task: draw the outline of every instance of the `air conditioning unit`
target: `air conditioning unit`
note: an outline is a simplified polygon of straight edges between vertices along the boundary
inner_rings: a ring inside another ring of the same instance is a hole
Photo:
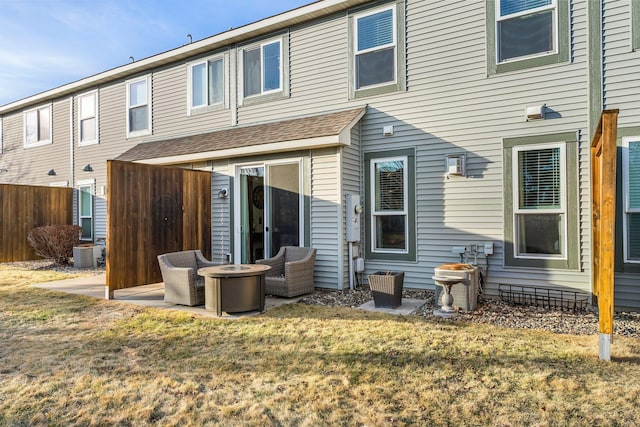
[[[480,268],[474,267],[472,271],[466,270],[458,270],[442,269],[437,267],[435,270],[435,276],[444,276],[451,277],[459,275],[462,282],[451,287],[451,294],[453,298],[453,306],[465,311],[472,311],[476,309],[479,289]],[[442,294],[442,287],[436,284],[435,296],[437,306],[441,305],[440,299]]]
[[[102,257],[102,246],[98,245],[88,244],[73,247],[74,268],[95,268],[97,265],[97,259]]]

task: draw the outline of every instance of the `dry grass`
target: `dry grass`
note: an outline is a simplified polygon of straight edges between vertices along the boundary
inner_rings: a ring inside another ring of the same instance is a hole
[[[617,337],[612,347],[614,363],[599,362],[597,337],[559,335],[545,332],[502,329],[491,326],[430,321],[417,317],[395,317],[349,309],[296,304],[272,310],[261,316],[234,321],[201,318],[182,313],[162,311],[36,289],[24,286],[30,279],[3,269],[0,278],[0,425],[208,425],[636,425],[640,416],[640,342]]]

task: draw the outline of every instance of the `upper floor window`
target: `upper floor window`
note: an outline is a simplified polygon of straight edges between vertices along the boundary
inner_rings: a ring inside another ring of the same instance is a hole
[[[283,78],[282,71],[282,40],[276,40],[264,43],[258,46],[247,48],[243,50],[243,77],[244,97],[248,97],[282,91],[282,82]]]
[[[132,137],[151,134],[151,101],[150,78],[149,76],[130,81],[126,83],[127,97],[127,137]]]
[[[24,112],[24,146],[26,147],[37,146],[51,143],[51,130],[52,126],[51,107],[52,106],[49,105],[41,107]]]
[[[365,87],[395,82],[396,78],[396,30],[395,7],[393,6],[375,12],[355,16],[354,68],[355,90]]]
[[[557,21],[556,0],[500,0],[498,6],[498,14],[496,18],[497,48],[498,63],[519,58],[536,55],[556,52]]]
[[[98,111],[97,92],[92,92],[79,96],[78,101],[78,113],[79,145],[86,145],[93,144],[98,142]]]
[[[564,0],[486,0],[488,69],[491,74],[569,61],[569,2]]]
[[[377,8],[361,7],[348,17],[349,45],[349,97],[353,99],[406,90],[406,78],[404,6],[404,0],[395,0]]]
[[[190,64],[188,68],[190,83],[189,104],[190,110],[224,103],[224,59],[220,57],[201,61]]]
[[[623,198],[624,262],[629,263],[640,263],[640,138],[623,138],[623,160],[622,164],[623,174]]]

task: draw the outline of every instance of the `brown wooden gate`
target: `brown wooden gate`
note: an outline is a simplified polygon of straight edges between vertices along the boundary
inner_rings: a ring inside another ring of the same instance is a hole
[[[108,224],[107,239],[107,259],[106,266],[107,296],[112,298],[115,290],[133,287],[162,281],[157,259],[158,254],[199,248],[205,256],[210,259],[211,249],[211,173],[207,172],[110,160],[107,164],[107,220]]]
[[[45,225],[68,224],[73,224],[73,189],[64,187],[52,187],[6,184],[0,184],[0,262],[9,262],[39,259],[27,240],[28,233],[34,228]]]
[[[593,253],[592,257],[593,281],[592,286],[594,294],[598,297],[599,319],[599,333],[609,335],[609,345],[613,332],[614,298],[614,275],[615,231],[616,187],[617,124],[618,110],[604,110],[602,114],[591,144],[591,180],[592,202],[592,225]],[[608,348],[603,352],[603,342],[601,337],[601,358],[609,359]]]

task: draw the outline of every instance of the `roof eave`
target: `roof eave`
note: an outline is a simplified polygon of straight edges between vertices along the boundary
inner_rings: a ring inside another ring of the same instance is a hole
[[[259,155],[323,148],[333,146],[350,144],[350,138],[347,140],[342,140],[340,135],[328,136],[287,141],[233,148],[221,150],[217,150],[180,155],[157,158],[136,160],[134,163],[139,163],[155,165],[172,165],[202,161],[224,159],[254,155]]]
[[[296,24],[327,15],[369,2],[370,0],[322,0],[227,31],[180,47],[96,74],[68,84],[0,106],[0,114],[6,114],[33,105],[46,102],[88,89],[105,83],[122,79],[151,70],[155,68],[203,53],[284,29]]]

